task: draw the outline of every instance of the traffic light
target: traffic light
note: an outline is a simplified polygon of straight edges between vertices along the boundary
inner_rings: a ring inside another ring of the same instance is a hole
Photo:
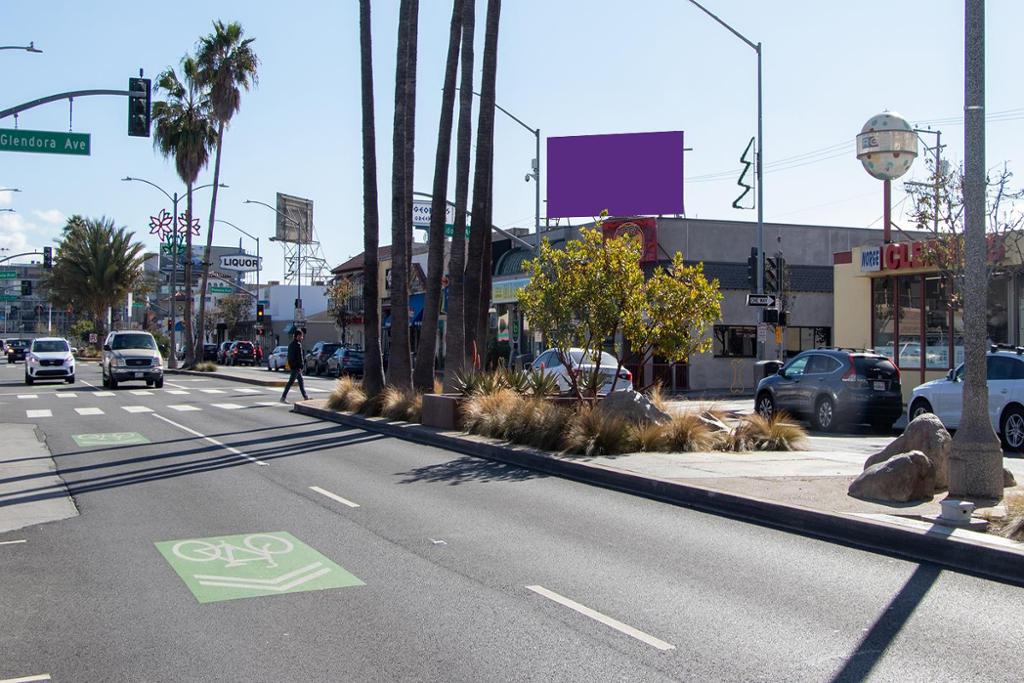
[[[779,274],[777,270],[777,266],[776,259],[772,258],[767,258],[764,262],[764,293],[769,294],[775,294],[780,293],[779,284]]]
[[[748,287],[751,292],[757,292],[757,255],[758,251],[756,247],[751,247],[751,254],[747,261],[747,275]]]
[[[171,318],[166,319],[166,326],[169,334],[172,330],[173,322]]]
[[[32,296],[32,282],[28,280],[22,280],[21,283],[21,290],[22,296]]]
[[[151,111],[151,80],[146,78],[130,78],[128,88],[129,92],[128,107],[128,136],[150,137]]]
[[[256,322],[261,325],[263,324],[265,311],[264,304],[257,304],[256,311]]]
[[[48,247],[43,247],[43,265],[45,269],[52,269],[53,265],[52,252],[52,247],[46,246]]]

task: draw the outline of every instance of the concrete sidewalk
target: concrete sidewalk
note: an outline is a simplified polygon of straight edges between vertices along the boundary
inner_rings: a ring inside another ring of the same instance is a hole
[[[39,437],[35,427],[30,424],[0,424],[0,441],[3,445],[3,453],[0,457],[0,533],[22,528],[33,525],[78,516],[78,511],[67,491],[64,483],[56,471],[56,467],[45,441]]]
[[[860,500],[847,495],[848,486],[862,470],[864,460],[896,437],[867,437],[857,450],[838,450],[834,447],[849,440],[842,437],[811,437],[807,450],[794,452],[708,453],[639,453],[589,458],[545,452],[457,432],[447,432],[418,425],[350,415],[327,409],[323,399],[295,403],[297,412],[472,456],[486,458],[671,502],[887,553],[932,562],[1013,583],[1024,583],[1024,545],[993,535],[945,527],[921,519],[926,515],[938,515],[944,494],[938,494],[929,502],[890,504]],[[1005,464],[1024,483],[1024,460],[1006,457]]]

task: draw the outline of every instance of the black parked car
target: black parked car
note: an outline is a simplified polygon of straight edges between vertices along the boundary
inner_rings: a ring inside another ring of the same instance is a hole
[[[214,343],[203,343],[202,360],[205,361],[217,361],[218,353],[218,345]]]
[[[305,374],[311,374],[320,375],[326,372],[328,359],[342,346],[340,343],[332,342],[316,342],[312,348],[306,355],[304,362],[304,370]]]
[[[256,356],[255,347],[253,343],[249,341],[234,341],[231,345],[227,353],[227,364],[232,366],[239,365],[247,365],[256,366]]]
[[[344,374],[359,377],[363,376],[364,360],[363,351],[344,347],[340,347],[335,352],[327,361],[326,373],[328,376],[339,377]]]
[[[7,360],[9,364],[25,360],[25,355],[31,344],[31,339],[8,339],[6,342],[6,348]]]
[[[869,423],[875,430],[888,431],[903,412],[900,372],[887,357],[872,351],[859,351],[839,349],[816,349],[800,353],[780,369],[777,374],[762,379],[758,384],[755,396],[755,410],[767,419],[777,412],[784,411],[793,415],[809,417],[812,427],[821,431],[834,431],[841,423]]]

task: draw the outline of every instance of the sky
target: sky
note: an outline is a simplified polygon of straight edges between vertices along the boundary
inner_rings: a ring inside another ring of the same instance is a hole
[[[174,3],[0,0],[0,46],[33,43],[44,53],[0,50],[0,109],[59,92],[96,88],[124,89],[141,67],[152,78],[190,52],[215,19],[241,22],[261,60],[258,87],[242,96],[241,109],[225,134],[218,216],[261,238],[265,281],[282,275],[281,247],[266,240],[274,234],[274,213],[245,199],[274,203],[276,191],[313,199],[316,231],[327,261],[334,265],[362,251],[362,172],[358,10],[357,0],[297,0],[293,2],[180,0]],[[958,0],[868,0],[833,2],[814,0],[703,0],[703,4],[763,49],[764,129],[764,215],[767,222],[878,227],[882,213],[882,188],[855,159],[854,138],[868,118],[884,110],[899,112],[915,125],[941,131],[945,158],[956,164],[963,158],[963,2]],[[685,131],[685,207],[687,217],[755,221],[756,211],[733,209],[742,152],[756,130],[756,54],[749,47],[686,0],[504,0],[498,50],[497,102],[543,136],[676,130]],[[172,192],[184,190],[171,161],[161,157],[149,139],[127,137],[127,100],[118,96],[76,99],[70,123],[66,100],[21,113],[19,128],[91,133],[92,154],[86,157],[0,152],[0,188],[21,188],[21,193],[0,192],[0,230],[0,247],[22,251],[51,244],[70,214],[112,218],[154,250],[148,217],[169,206],[161,193],[145,185],[120,181],[127,175],[145,178]],[[1024,97],[1019,92],[1014,44],[1024,23],[1024,1],[990,0],[987,4],[987,164],[1024,172]],[[451,2],[420,0],[414,187],[426,193],[431,188]],[[535,185],[524,180],[534,156],[534,135],[498,111],[495,136],[494,223],[501,228],[533,226]],[[390,242],[391,141],[398,0],[375,1],[373,16],[378,179],[382,242]],[[909,223],[903,181],[927,178],[922,156],[894,186],[894,221]],[[479,87],[486,0],[477,0],[476,83]],[[209,189],[196,193],[196,213],[205,229],[209,208]],[[240,234],[218,223],[215,244],[237,244]],[[201,174],[199,184],[212,180],[212,166]]]

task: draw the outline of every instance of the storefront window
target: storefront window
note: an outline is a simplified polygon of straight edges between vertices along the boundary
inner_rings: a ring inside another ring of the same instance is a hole
[[[785,328],[785,350],[787,358],[794,356],[804,350],[818,348],[825,348],[831,346],[831,327],[812,327],[790,326]]]
[[[920,368],[921,357],[920,338],[922,318],[921,309],[922,280],[920,276],[906,276],[897,278],[897,284],[899,307],[898,332],[899,330],[897,365],[901,368]]]
[[[987,328],[989,340],[993,343],[1008,343],[1008,290],[1006,277],[999,277],[990,279],[988,290],[987,313]]]
[[[938,275],[930,275],[925,277],[925,333],[926,365],[927,369],[945,369],[949,367],[950,328],[949,323],[950,317],[948,304],[949,300],[947,282],[944,278]]]
[[[875,351],[891,358],[893,354],[894,312],[892,287],[893,279],[888,277],[884,277],[872,280],[873,303],[872,326],[872,337]]]
[[[953,312],[953,367],[958,366],[964,362],[964,333],[963,314],[962,309],[958,309]]]
[[[715,325],[714,330],[714,357],[745,357],[752,358],[756,356],[757,329],[753,326],[737,326]]]

